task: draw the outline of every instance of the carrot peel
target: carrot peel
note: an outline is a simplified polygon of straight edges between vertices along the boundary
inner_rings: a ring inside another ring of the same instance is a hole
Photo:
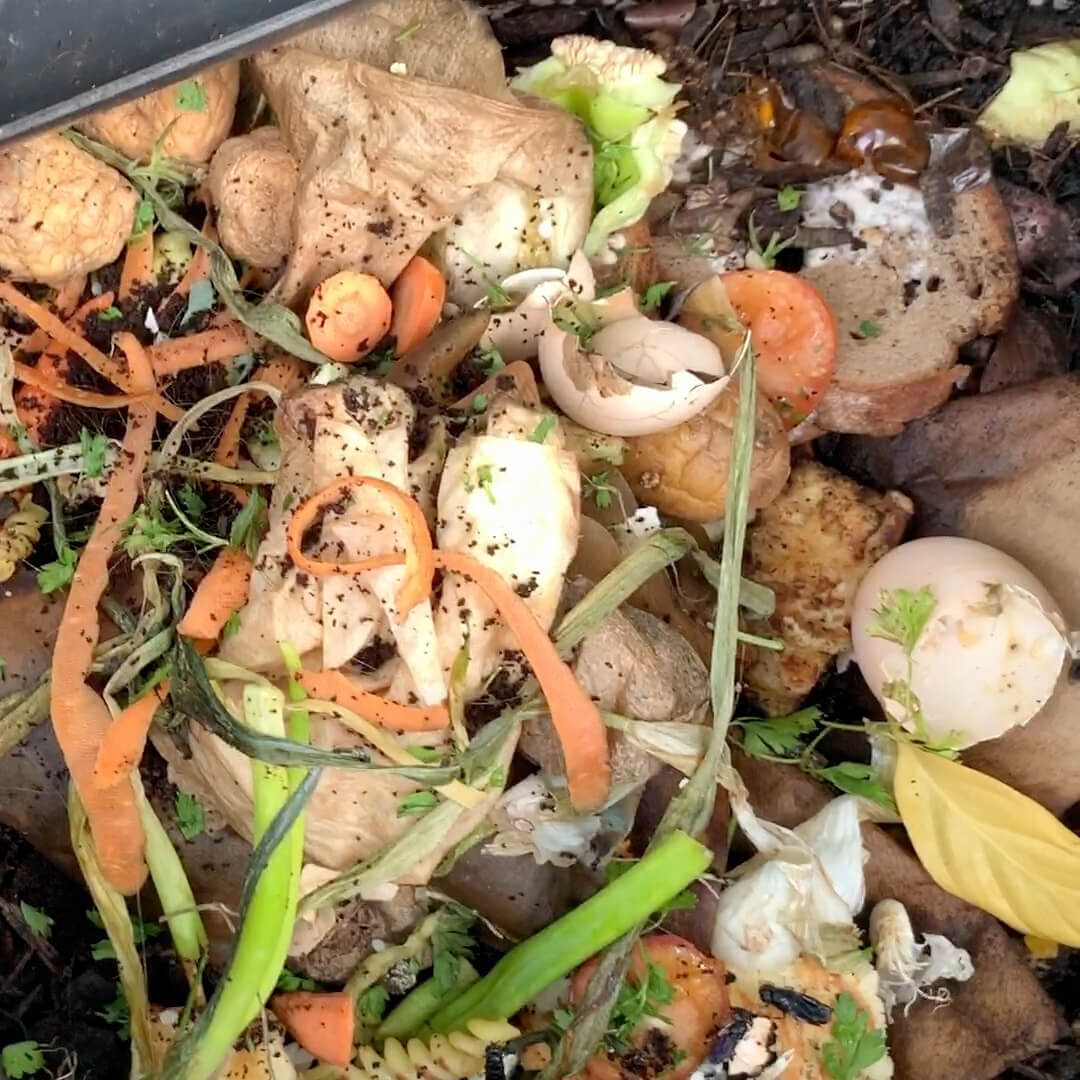
[[[138,764],[141,759],[154,715],[168,691],[168,680],[164,681],[122,710],[109,727],[99,749],[94,769],[94,783],[100,789],[109,790],[122,781]]]
[[[422,732],[442,730],[450,726],[450,718],[446,706],[409,706],[390,701],[356,686],[345,674],[339,671],[297,672],[297,681],[311,697],[340,705],[385,728],[399,731]]]
[[[223,549],[199,585],[183,617],[177,625],[177,631],[184,636],[201,640],[216,641],[222,632],[229,618],[243,607],[247,600],[253,565],[251,558],[243,551]]]
[[[396,599],[401,618],[431,595],[434,574],[433,547],[425,516],[416,501],[388,482],[373,477],[359,476],[338,480],[309,498],[297,508],[288,524],[286,535],[288,553],[297,567],[315,576],[328,576],[338,574],[358,574],[388,566],[405,565],[407,574]],[[392,507],[405,532],[404,552],[394,552],[350,562],[314,559],[302,551],[303,534],[314,522],[319,513],[333,507],[351,488],[369,487],[379,493]]]

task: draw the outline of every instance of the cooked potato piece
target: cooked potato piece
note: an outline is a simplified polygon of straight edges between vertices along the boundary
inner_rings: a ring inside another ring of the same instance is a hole
[[[57,134],[51,133],[30,138],[0,151],[0,219],[5,223],[0,233],[0,267],[16,279],[58,285],[69,277],[93,271],[116,260],[131,232],[137,195],[120,174]]]
[[[734,382],[707,410],[678,426],[654,434],[626,439],[626,452],[622,470],[639,500],[665,513],[691,521],[708,522],[723,517],[739,390]],[[755,444],[751,466],[750,505],[752,511],[769,503],[783,487],[790,470],[790,450],[780,416],[768,401],[760,397],[757,403]]]
[[[228,139],[217,149],[210,166],[209,183],[212,200],[218,212],[218,227],[221,243],[231,256],[263,269],[275,269],[283,262],[291,247],[292,216],[296,198],[299,168],[276,126],[266,126],[249,134]]]
[[[747,534],[748,576],[775,591],[776,610],[769,619],[745,619],[748,630],[782,640],[784,651],[747,647],[743,678],[748,693],[770,715],[783,715],[798,707],[836,655],[851,647],[851,608],[856,589],[871,566],[900,542],[913,512],[911,501],[898,490],[880,494],[812,460],[796,464],[786,489],[752,522]]]
[[[90,137],[104,143],[131,159],[139,160],[148,159],[155,144],[163,135],[162,154],[193,165],[205,164],[231,131],[239,89],[239,61],[234,61],[202,72],[183,82],[171,85],[79,120],[75,126]]]

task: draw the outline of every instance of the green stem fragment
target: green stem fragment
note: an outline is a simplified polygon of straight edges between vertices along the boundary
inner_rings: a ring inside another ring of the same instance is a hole
[[[456,985],[449,994],[440,988],[436,980],[432,977],[419,984],[386,1016],[376,1033],[376,1039],[383,1040],[390,1038],[405,1039],[424,1025],[448,999],[479,981],[480,975],[466,958],[461,958],[458,964]]]
[[[713,857],[710,850],[683,832],[675,830],[629,870],[572,911],[507,953],[490,973],[432,1016],[427,1027],[437,1033],[463,1030],[470,1019],[504,1019],[514,1014],[547,986],[566,975],[668,902],[708,869]]]

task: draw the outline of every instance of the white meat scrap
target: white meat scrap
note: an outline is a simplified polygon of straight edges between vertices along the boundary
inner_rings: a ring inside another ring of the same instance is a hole
[[[574,455],[565,450],[557,424],[542,443],[528,438],[540,418],[524,406],[510,405],[492,412],[486,434],[465,436],[447,456],[438,496],[437,547],[463,553],[496,571],[521,597],[545,630],[552,626],[567,569],[577,548],[580,505],[580,477]],[[448,672],[467,639],[470,660],[465,681],[465,696],[475,696],[486,678],[497,669],[501,652],[516,649],[516,641],[501,623],[493,604],[474,583],[448,576],[434,617],[443,669]]]

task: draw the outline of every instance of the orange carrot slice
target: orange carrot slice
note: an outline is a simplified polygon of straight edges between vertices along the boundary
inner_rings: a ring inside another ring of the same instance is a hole
[[[416,501],[393,485],[373,477],[345,477],[305,500],[294,512],[287,527],[286,539],[289,554],[298,568],[316,576],[327,576],[335,574],[358,574],[382,567],[405,564],[407,574],[396,599],[400,617],[404,617],[414,607],[430,596],[434,574],[433,547],[425,516]],[[314,559],[304,554],[301,546],[304,534],[321,512],[330,508],[351,488],[368,487],[376,491],[389,503],[405,533],[403,551],[374,556],[353,562]]]
[[[446,706],[409,706],[390,701],[358,687],[341,671],[301,672],[296,679],[311,697],[340,705],[385,728],[398,731],[423,732],[442,730],[450,726],[450,718]]]
[[[218,555],[210,569],[199,584],[183,617],[177,625],[178,632],[186,637],[216,641],[231,616],[242,608],[247,600],[253,565],[251,558],[243,551],[223,549]]]
[[[154,381],[149,359],[135,337],[123,332],[115,337],[130,364],[132,385],[139,393],[129,406],[126,435],[116,466],[110,474],[99,514],[77,564],[54,645],[50,694],[51,717],[56,737],[88,816],[96,848],[106,879],[123,894],[135,893],[145,881],[144,838],[133,786],[128,775],[107,790],[98,787],[93,779],[98,751],[113,721],[103,699],[87,682],[101,629],[98,605],[108,585],[110,558],[121,536],[121,523],[133,513],[151,447],[155,417],[153,403]]]
[[[233,322],[227,326],[210,329],[184,337],[172,339],[150,347],[149,353],[155,373],[158,377],[170,376],[189,369],[229,360],[251,350],[251,345],[242,325],[237,322]]]
[[[343,363],[354,363],[376,346],[390,328],[392,315],[391,299],[377,277],[345,269],[326,279],[316,287],[309,302],[305,320],[310,340],[314,346],[331,359]]]
[[[571,801],[578,810],[593,810],[603,805],[610,788],[610,769],[606,729],[597,707],[578,682],[572,671],[560,657],[552,641],[525,603],[495,571],[464,554],[437,550],[434,554],[435,565],[472,581],[492,602],[524,653],[546,699],[556,733],[563,751]]]
[[[413,257],[391,287],[392,313],[390,332],[395,340],[395,353],[400,356],[412,350],[430,334],[441,316],[446,294],[446,284],[441,271],[425,258],[418,255]]]
[[[102,789],[110,789],[121,782],[139,763],[143,754],[153,717],[168,691],[168,680],[163,680],[155,687],[122,710],[113,721],[106,732],[97,755],[93,776],[95,785]]]
[[[300,1046],[323,1063],[341,1068],[348,1066],[352,1057],[355,1032],[355,1007],[352,997],[346,992],[325,992],[291,991],[274,995],[270,1003],[271,1010],[286,1030]]]
[[[120,300],[130,298],[136,288],[146,288],[152,285],[154,281],[153,263],[154,259],[154,247],[153,230],[148,228],[128,243],[122,268],[119,289]]]

